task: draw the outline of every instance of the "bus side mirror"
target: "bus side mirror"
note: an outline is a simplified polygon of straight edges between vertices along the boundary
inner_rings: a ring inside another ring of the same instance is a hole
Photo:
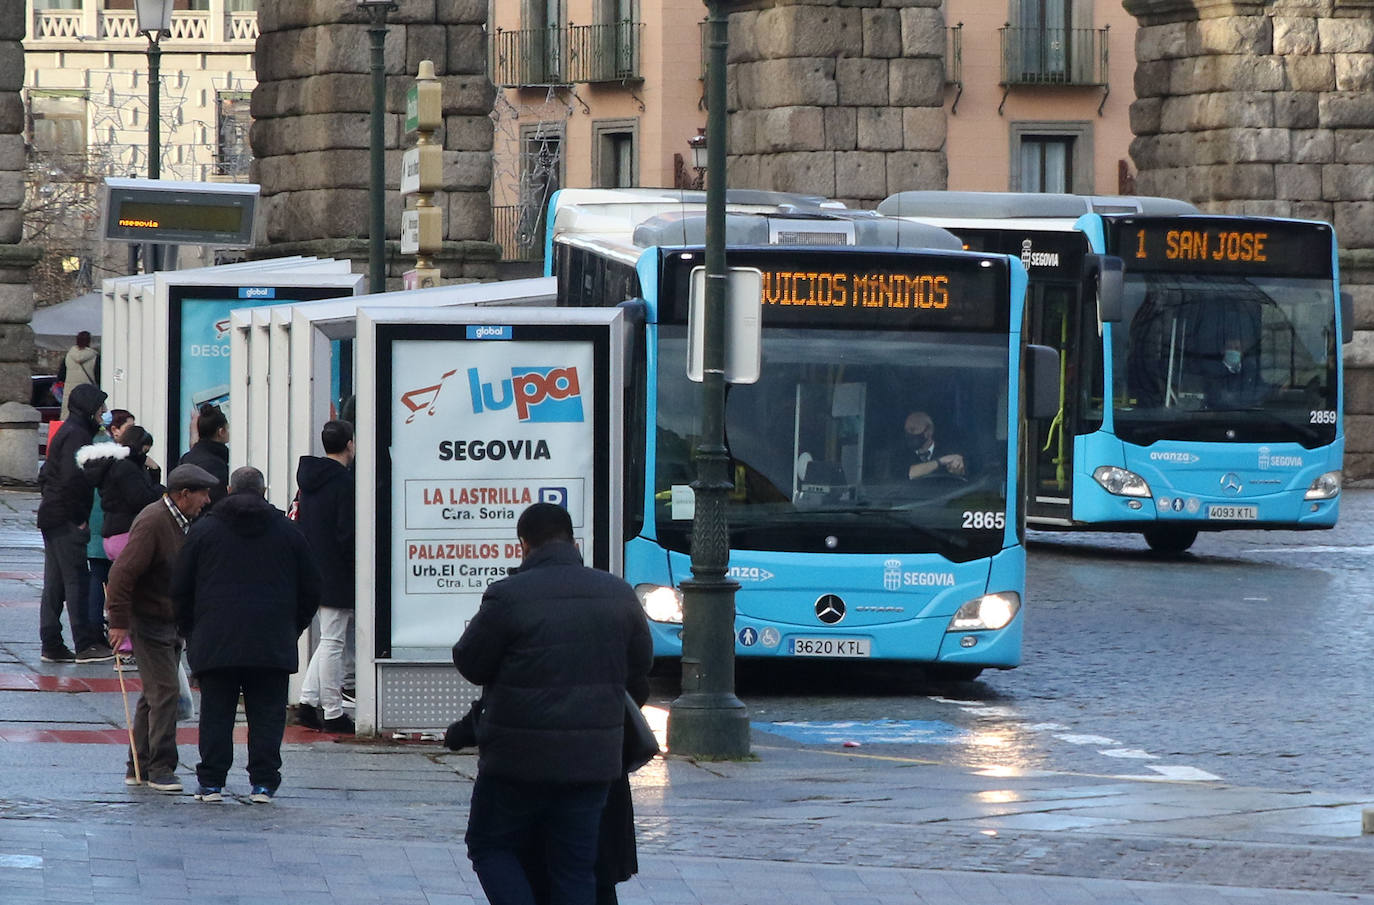
[[[1031,344],[1025,347],[1026,391],[1028,395],[1026,410],[1027,417],[1031,419],[1054,418],[1060,411],[1060,389],[1061,377],[1058,351],[1051,347]]]
[[[1124,265],[1121,258],[1107,255],[1094,256],[1098,279],[1098,311],[1100,323],[1119,323],[1122,319],[1124,284]]]
[[[1342,344],[1348,344],[1353,341],[1354,325],[1354,305],[1353,296],[1350,291],[1342,289],[1340,293],[1340,304]]]

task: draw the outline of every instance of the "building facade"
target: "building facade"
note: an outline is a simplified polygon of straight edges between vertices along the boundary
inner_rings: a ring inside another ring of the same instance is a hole
[[[833,195],[860,206],[873,206],[886,192],[915,187],[1002,191],[1131,192],[1133,185],[1129,155],[1135,22],[1116,0],[941,0],[903,4],[808,2],[772,3],[743,4],[731,18],[731,183]],[[556,187],[700,186],[688,143],[704,127],[705,7],[657,0],[492,0],[490,4],[489,68],[496,87],[493,193],[494,237],[508,260],[538,256],[544,205]],[[945,90],[920,67],[929,56],[935,72],[943,64]],[[894,166],[909,157],[909,174]]]
[[[704,10],[702,4],[652,0],[494,0],[489,5],[489,72],[498,92],[494,109],[493,232],[507,259],[527,257],[539,251],[543,206],[557,187],[688,186],[697,176],[691,168],[688,141],[705,124],[702,39]]]
[[[148,175],[148,40],[137,32],[133,0],[25,0],[25,136],[29,159],[25,225],[26,240],[47,250],[49,275],[64,293],[90,287],[127,263],[125,246],[107,248],[98,240],[98,187],[104,176],[141,177]],[[253,54],[258,33],[257,0],[176,0],[170,35],[163,38],[160,71],[160,178],[196,181],[249,181],[249,101],[255,82]],[[182,266],[204,263],[188,250],[182,256]],[[74,285],[62,285],[61,273],[69,274]]]
[[[947,157],[950,189],[1115,194],[1133,192],[1133,165],[1128,154],[1131,138],[1129,111],[1133,99],[1135,20],[1117,0],[945,0],[944,9],[948,38],[946,60]]]

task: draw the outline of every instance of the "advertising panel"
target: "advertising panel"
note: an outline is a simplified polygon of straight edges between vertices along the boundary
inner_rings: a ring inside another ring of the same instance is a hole
[[[333,285],[279,285],[275,281],[252,285],[169,285],[168,290],[168,318],[167,429],[169,457],[177,457],[197,441],[196,419],[199,409],[206,403],[218,405],[228,417],[230,407],[232,310],[297,303],[354,294],[355,284],[350,275],[335,278],[321,277],[316,281]]]
[[[597,536],[591,484],[596,473],[597,440],[594,401],[600,391],[594,344],[583,339],[520,341],[511,326],[468,325],[460,339],[401,339],[391,344],[391,589],[391,645],[403,649],[440,648],[445,656],[474,614],[487,585],[506,576],[522,559],[515,526],[521,511],[534,502],[553,502],[570,511],[576,540],[589,562],[606,539]]]

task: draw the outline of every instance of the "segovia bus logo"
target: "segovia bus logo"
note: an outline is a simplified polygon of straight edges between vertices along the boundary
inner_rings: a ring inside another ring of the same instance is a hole
[[[482,381],[477,368],[470,368],[467,372],[473,412],[478,414],[506,409],[514,405],[518,421],[531,423],[582,422],[584,417],[577,367],[524,367],[511,367],[511,378],[494,381]]]

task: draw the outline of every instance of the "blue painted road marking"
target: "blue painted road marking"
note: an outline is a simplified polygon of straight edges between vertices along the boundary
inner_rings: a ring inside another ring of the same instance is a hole
[[[941,721],[915,720],[876,720],[872,721],[792,721],[771,723],[755,722],[752,728],[779,735],[803,744],[840,744],[851,741],[866,745],[877,744],[956,744],[969,742],[973,736],[972,732]]]

